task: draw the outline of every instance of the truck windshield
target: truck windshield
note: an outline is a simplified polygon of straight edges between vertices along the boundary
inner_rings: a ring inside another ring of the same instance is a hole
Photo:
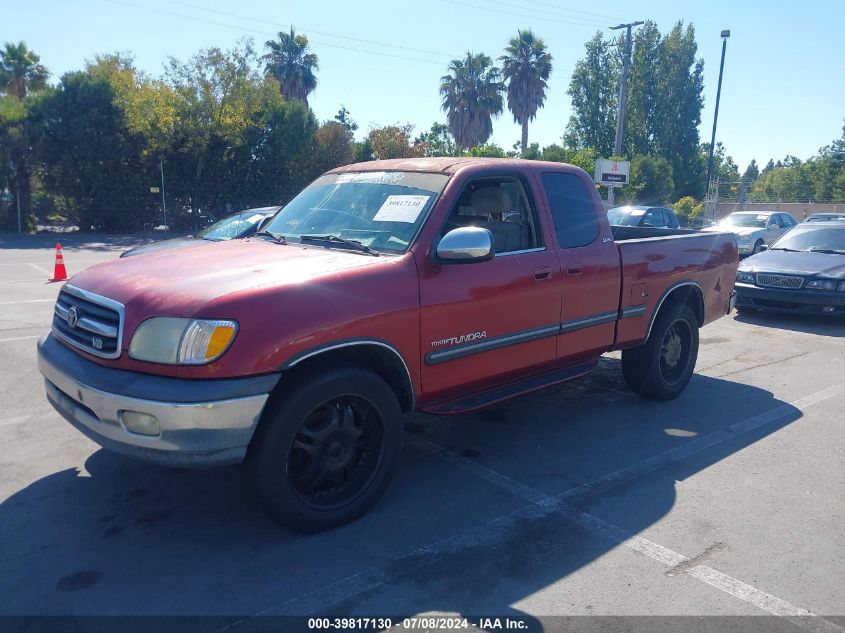
[[[748,227],[765,228],[767,224],[768,216],[766,215],[748,214],[731,214],[718,223],[720,226],[729,227]]]
[[[402,253],[406,251],[436,199],[448,180],[449,175],[413,172],[359,172],[325,175],[317,179],[286,205],[264,229],[283,235],[290,241],[298,241],[301,236],[333,236],[353,241],[385,253]],[[333,248],[347,248],[341,240],[323,240],[319,244]],[[312,240],[306,238],[305,243],[314,244]]]

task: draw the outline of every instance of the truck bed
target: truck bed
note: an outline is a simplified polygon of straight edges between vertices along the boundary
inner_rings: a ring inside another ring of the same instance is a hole
[[[611,227],[621,261],[621,280],[620,307],[622,315],[643,315],[620,319],[617,330],[616,347],[625,347],[640,344],[648,335],[651,319],[668,293],[679,287],[689,288],[690,292],[701,292],[702,325],[727,314],[738,258],[736,242],[733,234],[679,229],[672,230],[643,227]]]

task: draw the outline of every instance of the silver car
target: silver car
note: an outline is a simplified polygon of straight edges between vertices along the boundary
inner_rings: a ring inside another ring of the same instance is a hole
[[[799,223],[791,214],[783,212],[765,211],[761,212],[753,211],[742,211],[732,213],[724,218],[715,225],[704,229],[706,231],[733,232],[737,237],[739,255],[749,255],[758,253],[764,245],[769,246],[782,235]]]

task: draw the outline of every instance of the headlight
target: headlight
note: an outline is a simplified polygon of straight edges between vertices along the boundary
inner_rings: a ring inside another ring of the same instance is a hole
[[[826,290],[832,291],[837,289],[837,282],[833,280],[811,280],[807,282],[806,287],[807,289],[811,289]]]
[[[237,324],[230,320],[210,320],[163,317],[157,317],[146,320],[137,328],[130,343],[129,354],[133,359],[166,364],[206,364],[219,358],[230,346],[237,332]]]
[[[742,235],[737,234],[736,239],[740,242],[745,242],[749,241],[753,238],[750,234]]]
[[[755,284],[755,276],[751,273],[738,271],[736,277],[737,282],[748,283]]]

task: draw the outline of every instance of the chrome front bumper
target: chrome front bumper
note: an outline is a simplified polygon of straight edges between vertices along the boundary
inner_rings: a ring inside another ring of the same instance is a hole
[[[47,399],[59,413],[85,435],[108,450],[150,462],[176,467],[201,467],[237,463],[243,460],[269,394],[267,386],[274,382],[263,377],[250,383],[251,379],[200,381],[155,377],[103,367],[82,358],[47,335],[39,341],[38,367],[45,379]],[[144,435],[130,431],[120,419],[123,411],[141,412],[155,416],[159,420],[160,431],[156,436]],[[87,383],[114,379],[102,372],[120,373],[117,382],[126,386],[125,393],[102,389]],[[248,394],[222,399],[208,399],[210,383],[227,383],[224,388],[215,391],[221,395],[234,392]],[[180,402],[137,396],[139,390],[149,395],[158,389],[164,396],[173,393],[173,388],[178,389]],[[196,401],[192,401],[191,383],[196,386]],[[85,380],[92,374],[101,377],[99,381]],[[247,393],[256,389],[266,389],[266,393]]]

